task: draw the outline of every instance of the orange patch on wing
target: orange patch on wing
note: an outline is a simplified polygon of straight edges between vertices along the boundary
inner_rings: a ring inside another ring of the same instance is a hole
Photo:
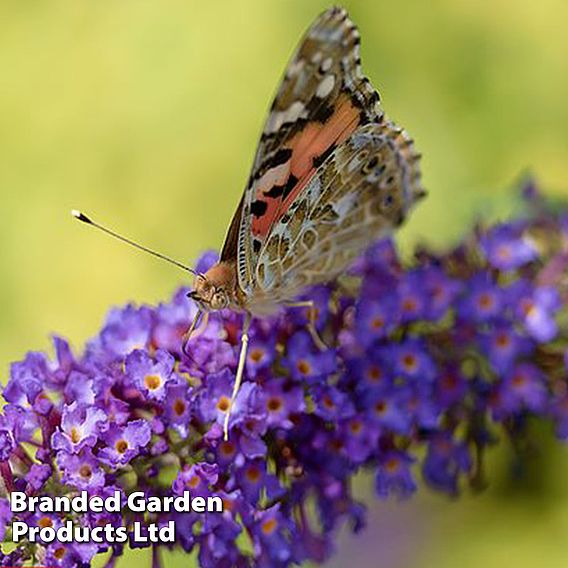
[[[289,161],[265,173],[258,181],[255,197],[267,203],[266,211],[259,217],[253,217],[252,224],[252,232],[254,236],[266,237],[274,223],[276,223],[307,184],[316,170],[313,164],[313,159],[322,156],[331,146],[341,144],[354,132],[359,125],[360,119],[359,109],[353,105],[350,99],[345,95],[341,95],[338,99],[336,108],[333,113],[324,123],[310,122],[292,138],[288,142],[285,147],[292,149],[292,155]],[[265,195],[276,185],[285,185],[289,179],[291,175],[298,180],[283,201],[282,196],[272,197]]]

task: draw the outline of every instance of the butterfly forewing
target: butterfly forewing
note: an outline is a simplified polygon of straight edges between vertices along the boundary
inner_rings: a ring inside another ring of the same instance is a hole
[[[238,278],[241,289],[247,294],[252,293],[259,254],[272,228],[306,186],[324,160],[359,127],[380,117],[377,94],[360,72],[359,47],[359,33],[343,9],[332,8],[320,16],[306,33],[288,67],[271,109],[261,138],[243,203],[238,240],[235,244],[238,249]]]

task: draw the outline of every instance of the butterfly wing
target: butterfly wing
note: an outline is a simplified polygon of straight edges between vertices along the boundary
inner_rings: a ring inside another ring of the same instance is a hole
[[[254,313],[270,312],[279,304],[296,296],[307,286],[329,281],[339,275],[372,242],[402,223],[409,209],[424,193],[420,184],[419,155],[414,152],[413,143],[405,132],[384,117],[379,121],[362,126],[343,143],[339,145],[317,170],[304,189],[274,226],[260,253],[255,273],[255,287],[250,308]]]
[[[323,13],[308,30],[288,66],[272,107],[261,138],[248,185],[226,240],[221,260],[237,259],[239,285],[248,297],[253,292],[259,256],[273,227],[307,185],[321,164],[360,126],[380,118],[381,112],[378,106],[379,96],[360,72],[359,33],[342,8],[332,8]],[[233,225],[238,222],[239,231],[235,231]]]

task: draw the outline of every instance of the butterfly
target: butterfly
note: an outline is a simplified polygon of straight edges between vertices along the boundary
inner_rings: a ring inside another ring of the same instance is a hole
[[[335,280],[372,242],[399,227],[415,203],[426,194],[420,183],[419,157],[411,138],[385,116],[379,102],[379,95],[361,71],[359,54],[360,34],[344,9],[333,7],[319,16],[307,31],[287,67],[261,136],[249,180],[228,230],[218,262],[205,273],[196,275],[193,289],[189,294],[199,307],[189,335],[203,314],[227,308],[244,313],[240,353],[232,396],[225,415],[224,433],[227,440],[230,413],[243,377],[251,317],[268,315],[287,305],[307,305],[293,302],[306,287]]]

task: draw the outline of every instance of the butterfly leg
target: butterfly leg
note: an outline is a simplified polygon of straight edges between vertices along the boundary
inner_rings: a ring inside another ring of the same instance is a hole
[[[224,440],[228,441],[228,431],[229,421],[233,405],[239,390],[244,372],[244,368],[246,360],[249,338],[248,334],[251,321],[251,313],[246,312],[242,331],[241,346],[236,377],[229,406],[224,419]]]
[[[324,351],[328,349],[328,347],[323,340],[316,328],[317,314],[316,308],[313,300],[307,300],[303,301],[300,301],[287,304],[288,307],[308,307],[308,323],[307,328],[313,341],[320,351]]]
[[[200,335],[206,329],[209,317],[209,313],[201,310],[198,310],[193,320],[191,325],[182,337],[182,350],[185,355],[189,355],[186,349],[188,343],[192,337],[194,338]]]

